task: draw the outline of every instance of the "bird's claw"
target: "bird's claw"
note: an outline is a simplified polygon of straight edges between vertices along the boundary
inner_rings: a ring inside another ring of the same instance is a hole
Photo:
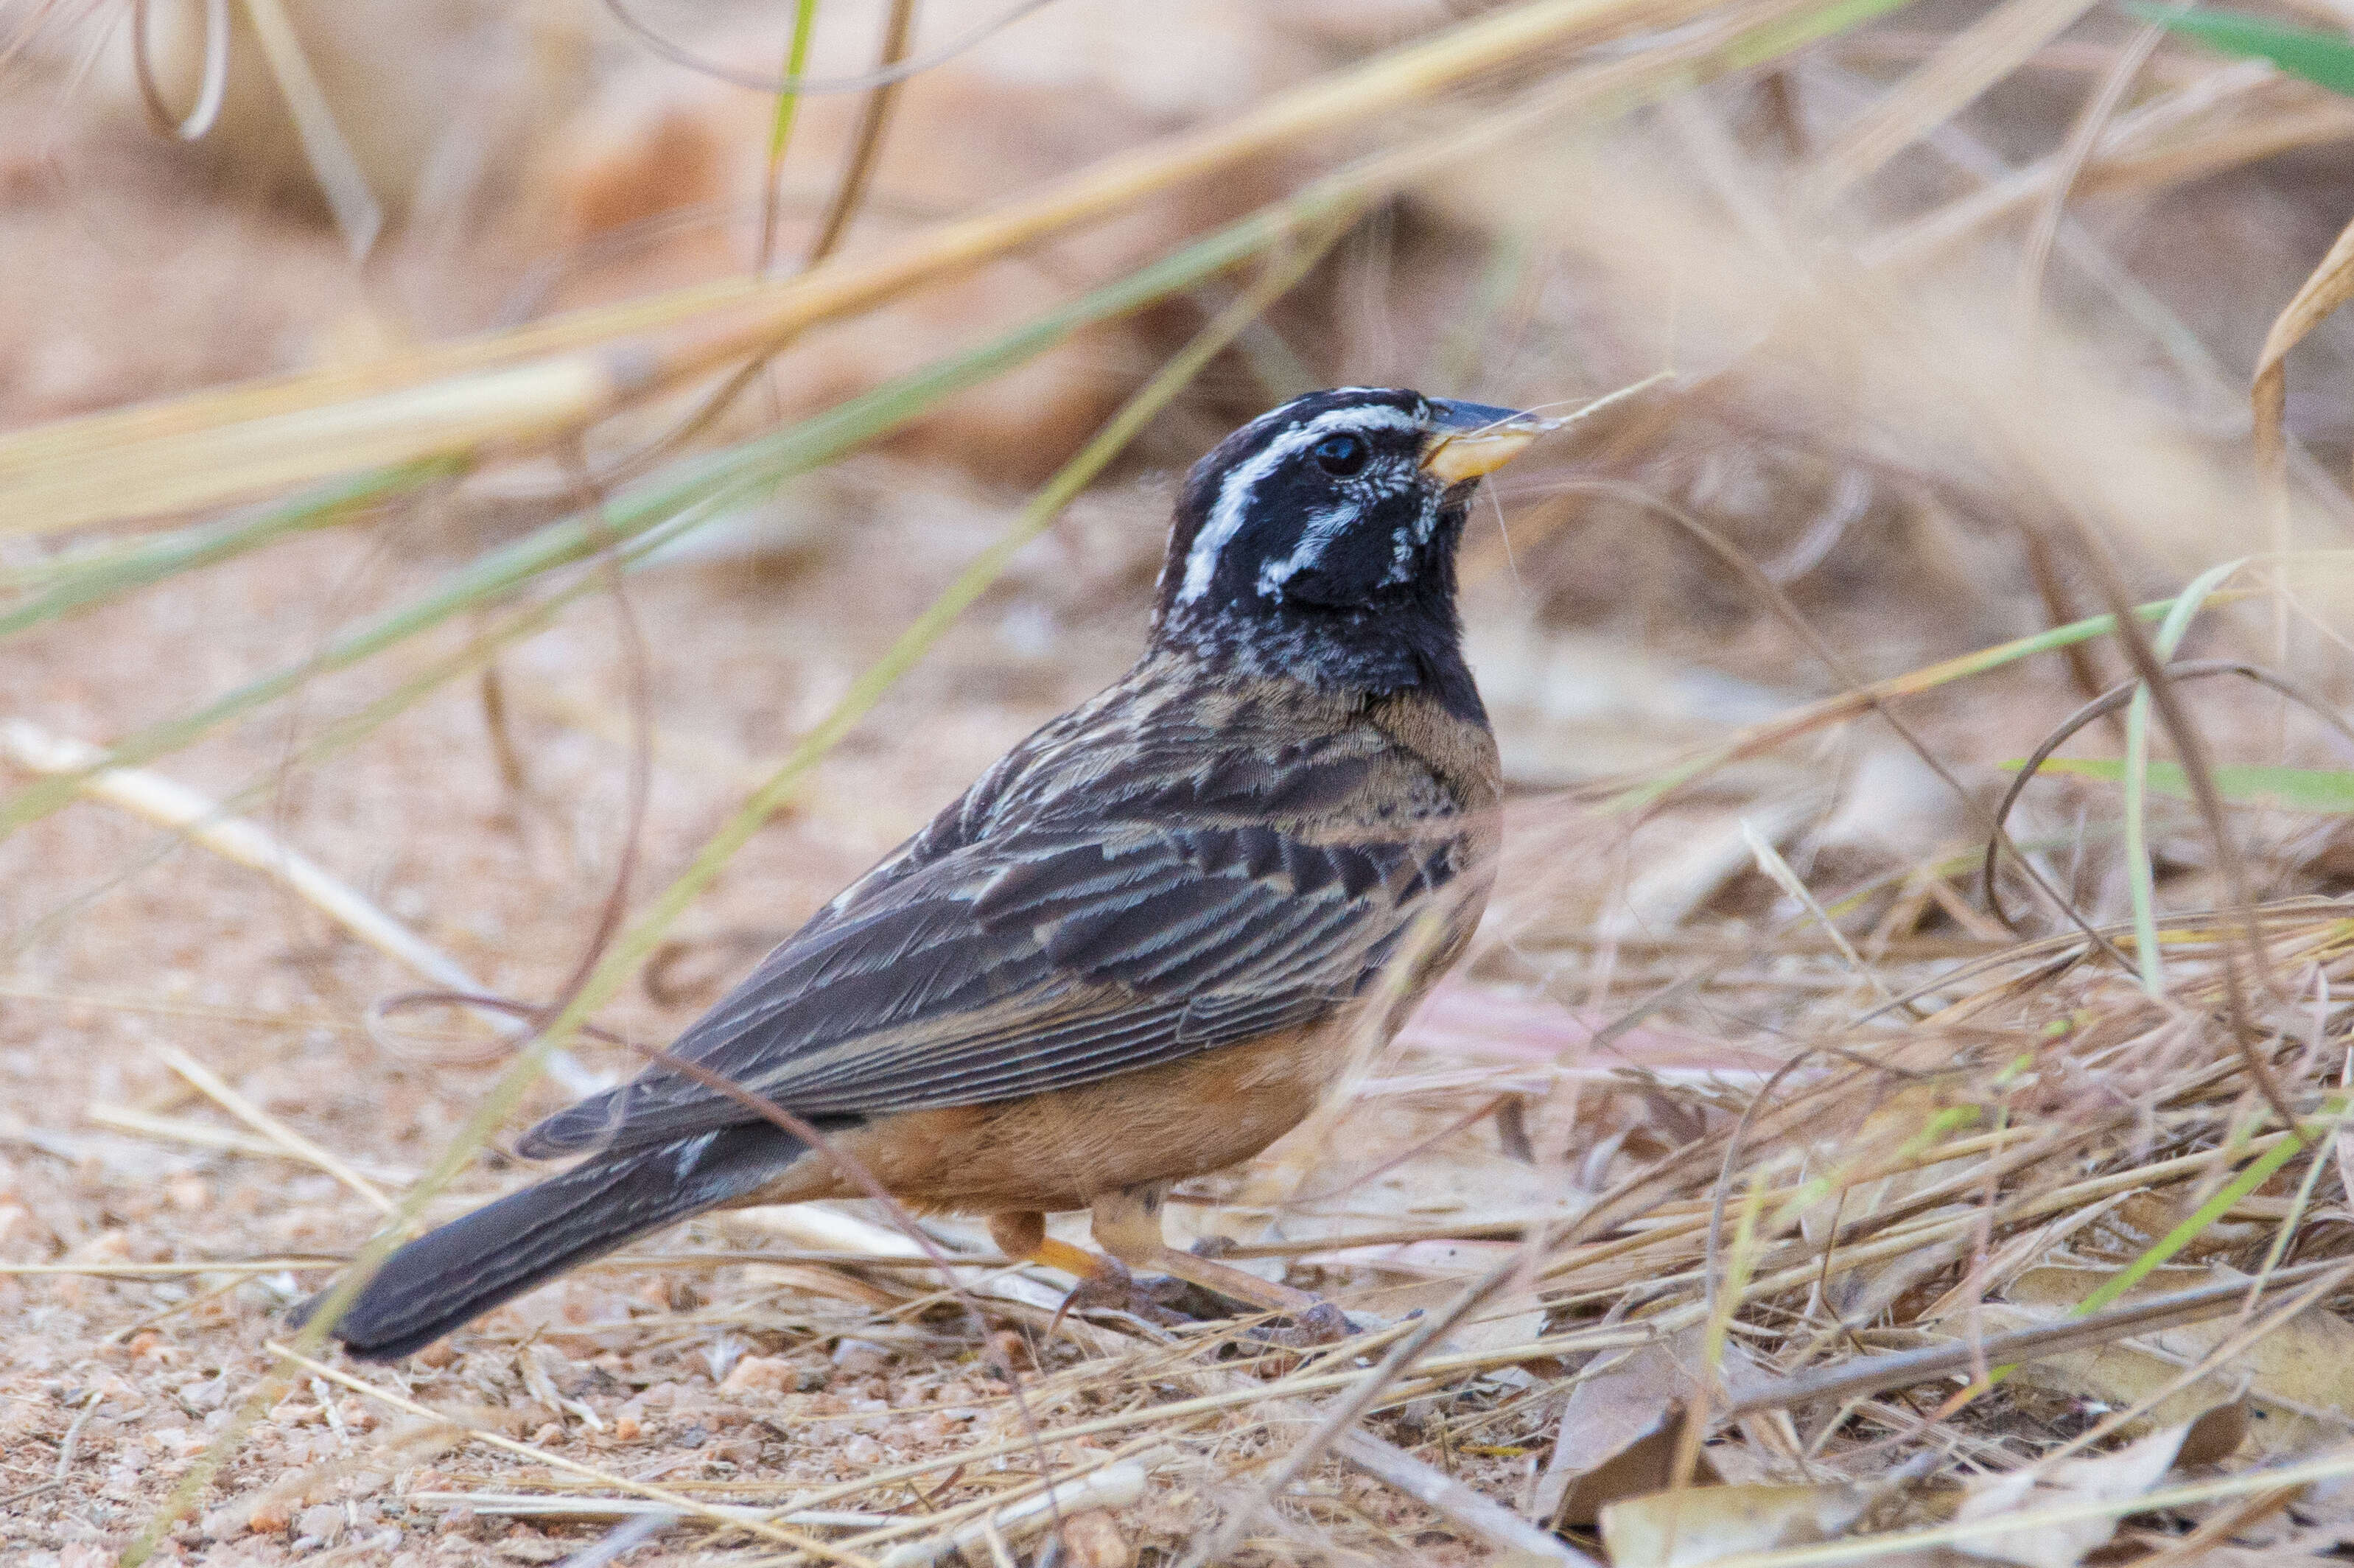
[[[1105,1256],[1094,1273],[1081,1280],[1066,1298],[1062,1309],[1066,1312],[1093,1308],[1119,1311],[1162,1327],[1184,1326],[1194,1320],[1172,1306],[1188,1289],[1182,1281],[1157,1276],[1140,1279],[1116,1260]]]

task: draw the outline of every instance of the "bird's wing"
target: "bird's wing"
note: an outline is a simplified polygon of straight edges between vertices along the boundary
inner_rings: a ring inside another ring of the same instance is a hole
[[[1234,824],[1155,829],[1132,820],[1088,828],[1036,828],[1000,834],[862,882],[779,950],[674,1044],[673,1052],[804,1116],[871,1114],[969,1105],[1076,1086],[1311,1022],[1360,993],[1457,870],[1460,851],[1450,832],[1422,834],[1405,823],[1393,841],[1317,844],[1263,825]],[[532,1156],[673,1139],[751,1119],[741,1102],[659,1065],[638,1079],[549,1118],[521,1147]]]

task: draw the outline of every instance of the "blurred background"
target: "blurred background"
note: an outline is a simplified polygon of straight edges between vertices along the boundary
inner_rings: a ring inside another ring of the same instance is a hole
[[[1186,1220],[1330,1289],[1431,1290],[1649,1166],[1756,1122],[1755,1180],[1822,1174],[1827,1149],[1898,1148],[1954,1106],[2073,1133],[2052,1167],[2006,1165],[1895,1275],[1744,1298],[1763,1361],[1836,1319],[1921,1330],[2053,1256],[2121,1268],[2198,1205],[2092,1216],[2041,1245],[1994,1196],[2228,1146],[2284,1110],[2325,1112],[2346,1060],[2332,990],[2354,857],[2348,551],[2354,495],[2354,8],[2328,0],[2194,10],[2073,0],[6,0],[0,20],[0,1536],[28,1563],[114,1561],[268,1379],[262,1340],[436,1160],[634,1064],[1018,737],[1119,675],[1140,648],[1177,479],[1227,429],[1309,387],[1373,383],[1583,416],[1493,482],[1465,548],[1464,618],[1511,785],[1503,880],[1471,960],[1331,1114],[1245,1172],[1197,1186]],[[802,1487],[961,1444],[1003,1414],[966,1330],[812,1233],[714,1221],[506,1309],[416,1396],[631,1474]],[[167,1552],[564,1555],[578,1524],[402,1499],[493,1460],[440,1439],[386,1445],[366,1400],[297,1381],[161,1541]],[[1540,1521],[1563,1523],[1574,1356],[1395,1430]],[[1939,1472],[2025,1462],[2132,1398],[2058,1377],[2057,1391],[1957,1417],[1976,1447],[1847,1426],[1816,1457],[1887,1439],[1850,1477],[1935,1451]],[[2343,1181],[2317,1158],[2204,1223],[2233,1266],[2331,1256],[2354,1239]],[[1477,1550],[1390,1492],[1269,1525],[1254,1562]],[[1500,1343],[1628,1309],[1559,1271],[1516,1297]],[[1233,1468],[1119,1515],[1122,1551],[1174,1553]],[[967,1414],[829,1429],[720,1423],[717,1391],[843,1420],[875,1399]],[[565,1012],[550,1079],[508,1075],[521,1018]],[[1759,1086],[1800,1058],[1816,1123],[1767,1126]],[[428,1211],[448,1213],[514,1180],[496,1138]],[[1786,1479],[1773,1441],[1729,1433],[1718,1478]],[[2190,593],[2130,641],[2091,619]],[[1823,1224],[1769,1210],[1760,1234],[1802,1248]],[[2020,763],[2075,716],[2052,763],[2006,803]],[[1703,1201],[1720,1171],[1688,1162],[1666,1202]],[[1979,882],[1998,806],[2016,851]],[[2178,677],[2132,696],[2152,656]]]

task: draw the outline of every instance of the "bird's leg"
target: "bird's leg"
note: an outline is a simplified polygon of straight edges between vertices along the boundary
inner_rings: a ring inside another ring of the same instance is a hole
[[[1064,1311],[1072,1307],[1104,1306],[1124,1310],[1147,1320],[1165,1324],[1185,1321],[1169,1311],[1138,1283],[1121,1261],[1046,1235],[1044,1213],[1017,1211],[996,1213],[988,1220],[991,1238],[1004,1254],[1076,1276],[1080,1283],[1065,1304]]]
[[[1126,1272],[1116,1261],[1046,1235],[1044,1212],[1014,1211],[991,1214],[987,1224],[991,1238],[1005,1255],[1054,1267],[1087,1280]]]
[[[1348,1336],[1351,1327],[1339,1308],[1312,1294],[1264,1279],[1216,1260],[1167,1245],[1160,1214],[1166,1184],[1150,1183],[1104,1193],[1092,1204],[1092,1234],[1108,1255],[1132,1268],[1158,1270],[1247,1305],[1291,1316],[1307,1342],[1332,1342]]]

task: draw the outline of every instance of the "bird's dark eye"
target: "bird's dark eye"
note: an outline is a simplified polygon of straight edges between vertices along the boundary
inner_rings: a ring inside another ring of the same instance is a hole
[[[1318,443],[1310,453],[1319,465],[1328,473],[1336,477],[1346,477],[1355,474],[1363,468],[1370,455],[1368,444],[1359,436],[1343,434],[1329,437]]]

